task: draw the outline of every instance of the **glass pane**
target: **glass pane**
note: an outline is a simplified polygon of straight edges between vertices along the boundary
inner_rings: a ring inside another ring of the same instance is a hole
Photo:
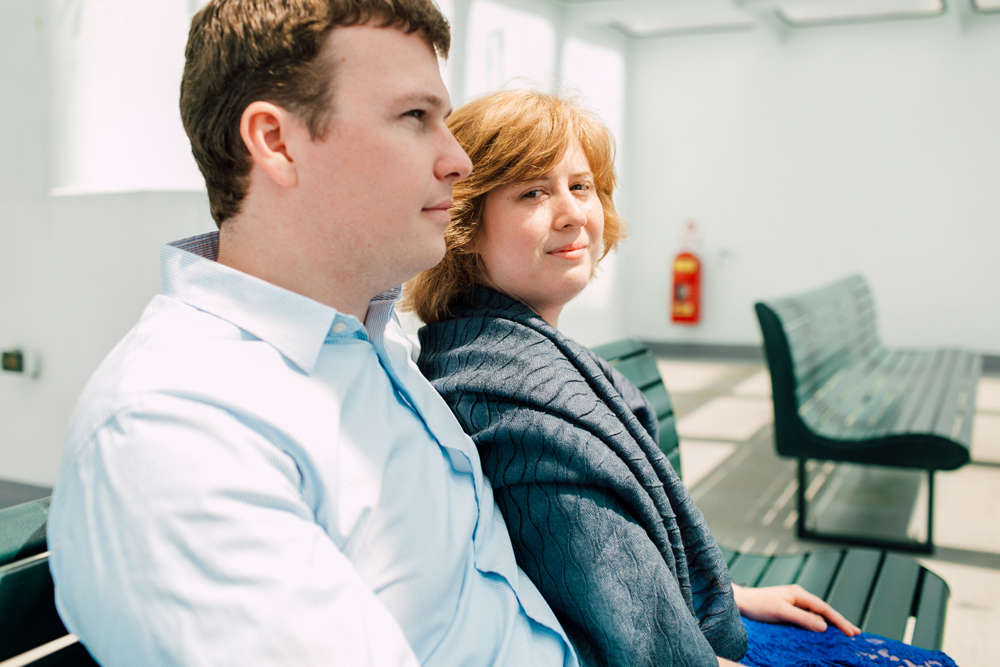
[[[471,9],[468,30],[465,93],[467,99],[504,88],[534,88],[551,89],[554,77],[555,33],[552,22],[541,16],[486,0],[476,0]]]
[[[54,194],[152,190],[201,189],[204,183],[192,157],[178,113],[178,94],[190,17],[201,3],[184,0],[138,3],[125,0],[94,0],[86,2],[52,3],[50,46],[54,75],[52,104],[53,142],[56,153],[51,185]]]

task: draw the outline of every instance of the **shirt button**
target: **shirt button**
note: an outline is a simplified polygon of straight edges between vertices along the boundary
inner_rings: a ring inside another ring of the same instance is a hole
[[[344,322],[338,322],[332,327],[332,331],[336,334],[340,334],[346,331],[347,326]]]

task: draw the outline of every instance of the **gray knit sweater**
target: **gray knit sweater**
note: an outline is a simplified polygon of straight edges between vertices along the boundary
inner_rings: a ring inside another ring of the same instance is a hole
[[[421,329],[420,368],[441,394],[475,442],[511,536],[517,561],[554,609],[585,665],[629,665],[715,667],[717,655],[738,661],[747,645],[724,560],[701,514],[656,443],[656,419],[640,392],[625,378],[587,350],[568,339],[519,302],[486,288],[477,288],[453,311],[456,317]]]

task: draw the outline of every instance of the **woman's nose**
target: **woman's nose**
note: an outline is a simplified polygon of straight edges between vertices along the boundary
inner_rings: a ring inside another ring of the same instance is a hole
[[[571,227],[579,227],[586,224],[587,219],[583,205],[574,195],[572,191],[567,190],[561,193],[556,198],[556,206],[557,210],[553,221],[556,228],[561,229]]]

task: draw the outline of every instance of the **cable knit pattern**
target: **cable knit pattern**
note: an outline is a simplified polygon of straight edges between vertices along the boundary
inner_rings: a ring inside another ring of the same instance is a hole
[[[509,529],[518,563],[546,597],[586,665],[717,666],[716,654],[736,661],[744,655],[747,640],[733,597],[726,564],[702,516],[656,442],[656,417],[636,387],[606,363],[556,330],[522,304],[490,289],[478,288],[454,312],[456,317],[421,329],[420,368],[444,398],[475,442]]]

